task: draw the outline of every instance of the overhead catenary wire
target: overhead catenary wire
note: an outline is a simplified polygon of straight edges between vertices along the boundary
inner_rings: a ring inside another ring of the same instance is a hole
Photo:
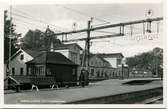
[[[111,23],[106,20],[93,16],[90,15],[84,12],[82,12],[78,10],[71,8],[61,5],[56,5],[59,6],[70,11],[72,11],[81,15],[84,16],[95,19],[95,20],[107,23]]]
[[[121,23],[111,24],[103,26],[96,27],[88,29],[87,28],[74,31],[70,31],[61,33],[56,33],[55,35],[70,34],[74,33],[78,33],[85,32],[89,30],[89,31],[93,31],[102,29],[113,28],[123,26],[129,25],[140,24],[144,22],[148,22],[148,19],[144,19],[145,20],[140,20],[125,22]],[[151,22],[155,22],[158,21],[163,20],[163,17],[155,17],[157,18],[153,18],[149,19]],[[122,27],[121,31],[122,33],[123,31],[122,30],[124,30]]]
[[[123,26],[129,28],[129,29],[133,28],[133,30],[136,29],[136,30],[140,30],[140,29],[130,25],[125,25],[127,26]],[[120,17],[121,18],[123,16],[121,16],[117,14],[118,15],[114,15],[115,18],[115,16],[119,18]],[[110,20],[109,22],[111,23]]]
[[[22,17],[22,18],[28,19],[28,20],[31,20],[31,21],[38,22],[43,24],[49,25],[62,32],[62,30],[60,30],[60,29],[63,29],[63,30],[69,30],[69,29],[63,27],[60,27],[60,26],[55,26],[55,25],[46,22],[46,21],[43,20],[37,19],[30,16],[27,16],[16,12],[13,12],[13,14],[14,16]],[[59,29],[58,29],[59,28]]]
[[[108,22],[96,24],[92,25],[92,27],[101,26],[106,25],[104,24],[112,23],[108,21]]]
[[[34,22],[38,22],[42,24],[49,25],[51,24],[46,23],[36,19],[31,18],[21,15],[14,13],[14,16],[21,17],[29,20]],[[61,31],[59,32],[63,32],[61,30],[57,29],[57,26],[55,29]],[[51,26],[53,27],[52,24]]]
[[[24,15],[28,16],[32,18],[34,18],[34,17],[25,12],[18,9],[17,8],[13,8],[13,11]]]
[[[134,28],[134,27],[133,26],[133,28]],[[72,34],[72,33],[71,32],[71,34]],[[111,32],[111,34],[112,34],[112,33]]]
[[[19,22],[19,26],[21,23],[32,25],[31,26],[39,27],[40,28],[46,29],[45,25],[44,27],[43,27],[36,24],[25,21],[19,19],[14,17],[13,19],[17,22]],[[24,25],[23,24],[23,26],[24,26]]]
[[[66,6],[58,5],[59,6],[63,7],[64,8],[75,12],[79,14],[81,14],[85,16],[89,17],[91,16],[83,12],[79,11],[78,10],[67,7]],[[104,22],[106,23],[98,24],[99,25],[105,25],[103,24],[112,23],[110,21],[104,20],[100,18],[95,17],[92,17],[92,18],[97,20],[98,18],[98,20],[101,19],[99,20]],[[20,13],[25,14],[32,18],[33,17],[28,15],[28,14],[17,9],[15,10]],[[133,29],[137,29],[139,28],[135,28]],[[40,22],[42,21],[40,20],[39,20]],[[93,24],[93,26],[94,26],[94,25]],[[96,26],[97,26],[98,25],[96,25]]]
[[[37,19],[24,12],[17,9],[14,11],[27,16],[30,18],[38,21],[45,24],[50,25],[56,28],[61,28],[66,30],[70,30],[68,29],[63,27],[57,26],[53,24],[51,24],[43,20]]]
[[[29,28],[25,25],[24,25],[21,23],[28,24],[35,27],[37,30],[36,26],[37,27],[41,29],[44,29],[45,31],[46,27],[45,24],[43,27],[41,24],[41,26],[34,23],[28,22],[14,17],[13,19],[17,22],[19,22],[19,25],[21,25],[28,28],[25,29],[30,29],[30,26]],[[56,29],[56,32],[60,32],[62,31],[57,31]]]
[[[111,34],[116,34],[116,32],[112,32],[99,30],[95,30],[94,32],[106,33]]]

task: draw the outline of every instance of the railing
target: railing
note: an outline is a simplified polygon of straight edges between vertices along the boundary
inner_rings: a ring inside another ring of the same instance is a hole
[[[54,77],[47,77],[43,76],[45,77],[30,77],[30,82],[31,84],[40,85],[50,85],[55,83]]]

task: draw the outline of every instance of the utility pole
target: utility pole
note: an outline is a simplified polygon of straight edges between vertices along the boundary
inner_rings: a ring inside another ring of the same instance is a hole
[[[7,26],[7,16],[8,18],[7,14],[7,10],[5,10],[4,13],[4,47],[7,47],[8,43],[5,42],[8,40],[7,37],[7,32],[6,34]],[[4,51],[4,55],[7,55],[5,49]],[[5,58],[4,60],[6,60]]]
[[[11,74],[10,64],[11,50],[11,45],[12,31],[12,6],[10,6],[10,32],[8,38],[9,36],[9,61],[8,65],[9,73],[9,77]]]
[[[7,46],[8,45],[8,34],[6,33],[6,30],[7,30],[7,17],[9,16],[7,15],[7,10],[4,11],[4,47],[9,47]],[[7,63],[6,71],[5,71],[5,76],[8,76],[9,75],[9,64]],[[4,55],[7,55],[7,53],[6,50],[4,50]],[[4,59],[4,63],[6,61],[6,58]],[[7,48],[3,48],[8,50]],[[7,42],[7,43],[6,43]],[[5,56],[4,56],[5,57]]]
[[[90,50],[90,26],[91,28],[90,24],[91,22],[89,19],[88,24],[87,37],[86,44],[87,42],[87,66],[89,69],[89,64]]]
[[[91,22],[89,19],[88,24],[87,35],[85,47],[85,59],[86,57],[85,62],[86,70],[85,75],[86,79],[85,77],[85,85],[88,85],[89,83],[89,64],[90,50],[90,32],[91,24],[90,26]]]
[[[6,36],[6,34],[5,30],[6,28],[6,20],[8,16],[7,15],[7,10],[5,10],[4,13],[4,40]]]
[[[156,63],[155,61],[156,67],[156,73],[157,77],[159,77],[158,66],[159,66],[158,63],[159,65],[158,60],[158,55],[156,55],[155,60],[156,58]]]

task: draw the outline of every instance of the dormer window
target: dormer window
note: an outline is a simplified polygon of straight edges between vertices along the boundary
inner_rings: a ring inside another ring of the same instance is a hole
[[[24,55],[22,53],[20,56],[20,60],[23,60],[24,59]]]

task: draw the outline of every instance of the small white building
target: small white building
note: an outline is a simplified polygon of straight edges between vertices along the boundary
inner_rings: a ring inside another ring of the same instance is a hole
[[[19,49],[16,53],[11,56],[9,66],[9,70],[11,74],[12,75],[16,75],[14,76],[18,75],[19,76],[26,75],[27,71],[27,68],[25,63],[31,60],[36,56],[39,55],[40,52],[30,50],[26,49]]]

